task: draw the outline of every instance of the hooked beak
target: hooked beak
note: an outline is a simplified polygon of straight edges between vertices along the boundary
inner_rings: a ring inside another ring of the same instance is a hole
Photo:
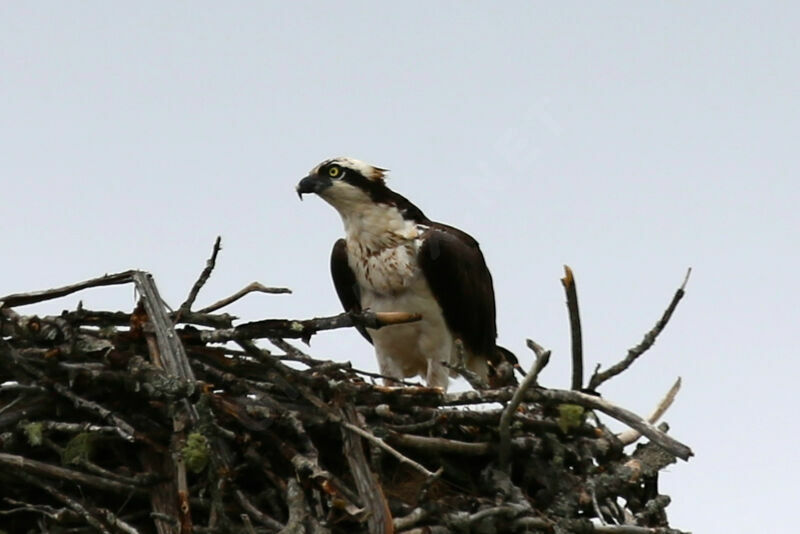
[[[304,177],[297,185],[296,190],[299,198],[302,200],[302,195],[310,193],[319,193],[333,184],[330,178],[326,176],[322,177],[315,174]]]

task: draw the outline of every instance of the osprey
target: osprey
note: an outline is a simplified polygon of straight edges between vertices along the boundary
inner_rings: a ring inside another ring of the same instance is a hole
[[[455,364],[458,353],[455,340],[460,339],[463,345],[465,367],[487,380],[490,367],[505,350],[496,346],[495,303],[492,280],[477,241],[463,231],[428,219],[419,208],[404,197],[388,188],[384,181],[386,170],[351,158],[340,157],[327,160],[314,167],[297,185],[298,196],[314,192],[338,211],[344,223],[345,237],[336,241],[333,247],[330,267],[336,291],[345,311],[394,311],[418,313],[423,317],[419,322],[388,326],[379,329],[359,328],[361,334],[374,345],[381,374],[396,379],[422,375],[430,387],[448,388],[448,377],[457,375],[441,363]]]

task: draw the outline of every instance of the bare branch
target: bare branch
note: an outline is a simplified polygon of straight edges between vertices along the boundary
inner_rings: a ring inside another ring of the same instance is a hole
[[[436,473],[433,473],[417,462],[404,455],[388,444],[384,440],[349,422],[343,421],[340,423],[350,430],[364,438],[396,458],[402,463],[407,464],[428,477],[434,477]]]
[[[307,340],[319,331],[357,326],[378,329],[384,326],[419,321],[422,315],[412,313],[398,312],[372,312],[368,310],[357,313],[342,313],[335,316],[301,320],[271,319],[241,324],[233,328],[208,331],[197,332],[184,336],[191,340],[194,336],[200,341],[208,343],[215,343],[246,339],[283,338],[297,338]]]
[[[561,280],[565,290],[569,315],[571,335],[572,371],[571,389],[578,390],[582,389],[583,377],[583,363],[582,340],[582,333],[577,294],[575,280],[570,266],[564,265],[565,275]]]
[[[689,268],[683,282],[676,292],[672,300],[662,316],[651,330],[646,333],[642,341],[637,345],[629,350],[625,358],[616,364],[604,371],[599,372],[596,369],[589,382],[588,389],[595,390],[604,382],[626,370],[634,361],[651,347],[655,342],[658,336],[669,321],[675,309],[685,293],[685,287],[691,273],[691,268]]]
[[[655,424],[671,406],[681,386],[681,378],[679,376],[665,396],[659,403],[653,412],[648,416],[647,421],[651,424]],[[617,436],[623,445],[628,445],[633,443],[639,439],[642,434],[636,430],[631,429],[621,433]]]
[[[103,534],[110,534],[103,524],[98,520],[92,512],[76,500],[72,498],[62,491],[47,483],[25,472],[14,472],[14,476],[18,477],[30,484],[38,486],[49,494],[54,498],[84,518],[87,524]]]
[[[59,298],[87,288],[124,284],[132,282],[132,276],[136,271],[131,270],[113,274],[108,274],[92,279],[69,285],[42,291],[38,291],[26,293],[12,294],[0,298],[0,308],[27,305],[53,299]]]
[[[550,351],[541,349],[543,348],[531,341],[530,345],[536,354],[536,360],[532,367],[514,393],[510,401],[504,410],[500,419],[499,426],[500,445],[499,452],[499,464],[502,469],[509,471],[511,467],[509,460],[511,448],[510,441],[510,423],[512,418],[518,407],[523,400],[526,392],[531,386],[535,384],[539,372],[546,364],[550,356]]]
[[[402,447],[413,448],[430,452],[434,452],[454,454],[469,456],[483,456],[487,454],[491,451],[491,444],[487,442],[468,442],[436,437],[419,436],[410,434],[394,433],[390,433],[389,440],[396,445]]]
[[[191,289],[187,298],[181,305],[178,310],[177,314],[178,318],[183,313],[190,311],[201,289],[205,284],[209,278],[215,266],[217,256],[221,248],[221,237],[217,235],[213,248],[212,253],[199,277]]]
[[[126,494],[134,492],[145,492],[144,488],[93,475],[35,460],[29,459],[23,456],[5,453],[0,453],[0,466],[4,466],[10,473],[19,470],[32,474],[76,482],[106,491]]]
[[[199,313],[211,313],[240,299],[250,293],[257,292],[271,294],[287,294],[291,293],[291,290],[287,288],[282,288],[268,287],[258,282],[254,281],[232,295],[220,300],[215,303],[200,310]]]
[[[534,384],[538,383],[538,376],[540,373],[549,362],[550,356],[550,351],[547,351],[531,339],[527,339],[526,342],[527,347],[533,351],[536,358],[533,366],[530,372],[535,375],[533,378]]]
[[[545,402],[575,404],[592,409],[596,409],[639,431],[651,440],[677,457],[685,460],[694,455],[690,448],[664,433],[645,421],[633,412],[617,406],[600,397],[570,390],[546,389],[542,388],[524,392],[525,400],[533,402]],[[514,394],[508,388],[498,390],[485,390],[479,393],[472,391],[445,394],[442,400],[445,405],[458,405],[494,402],[502,402],[510,400]]]

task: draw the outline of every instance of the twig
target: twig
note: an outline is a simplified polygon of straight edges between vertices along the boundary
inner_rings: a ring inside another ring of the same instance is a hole
[[[681,378],[679,376],[665,396],[659,403],[653,412],[645,419],[651,424],[655,424],[670,407],[681,387]],[[616,436],[623,445],[628,445],[634,443],[642,434],[636,430],[629,429]]]
[[[364,430],[357,426],[345,421],[341,421],[341,424],[395,457],[402,463],[404,463],[414,468],[428,477],[434,477],[435,473],[430,471],[420,464],[404,455],[388,444],[383,439],[376,436],[371,433]]]
[[[594,487],[590,485],[588,489],[590,494],[594,511],[597,518],[600,522],[602,526],[607,524],[599,505]]]
[[[314,455],[297,453],[291,458],[291,462],[294,467],[296,472],[303,478],[307,477],[328,492],[337,493],[349,503],[344,506],[352,511],[363,509],[363,505],[357,493],[356,493],[334,474],[322,468],[319,464],[318,458]]]
[[[629,410],[619,407],[600,397],[579,392],[563,390],[536,390],[535,395],[541,398],[566,403],[576,404],[593,409],[597,409],[639,431],[651,440],[675,456],[684,460],[688,460],[694,454],[690,448],[664,433]]]
[[[471,532],[475,530],[475,525],[479,522],[490,517],[499,515],[512,519],[519,515],[525,509],[519,505],[505,504],[507,505],[495,506],[485,508],[471,514],[460,512],[445,514],[442,518],[445,524],[456,529],[457,532]],[[544,523],[539,526],[545,526]]]
[[[570,390],[546,389],[528,390],[525,394],[526,400],[536,402],[562,403],[575,404],[592,409],[597,409],[632,428],[638,430],[652,441],[677,457],[685,460],[694,455],[690,448],[664,433],[645,421],[635,413],[615,405],[600,397]],[[483,404],[491,402],[504,402],[509,400],[517,393],[507,388],[497,390],[485,390],[481,392],[469,391],[443,394],[440,402],[451,406],[469,404]],[[426,400],[419,396],[417,402]]]
[[[61,502],[65,505],[84,518],[85,521],[96,530],[104,534],[110,534],[103,524],[84,506],[61,491],[39,479],[24,472],[14,472],[12,469],[11,473],[24,480],[28,483],[39,487],[44,490],[57,500]]]
[[[651,330],[646,333],[642,341],[637,345],[629,350],[625,358],[604,371],[600,372],[596,369],[589,382],[588,389],[592,390],[596,390],[598,386],[613,377],[625,371],[634,361],[651,347],[655,343],[656,339],[669,321],[676,307],[684,295],[687,282],[691,273],[691,268],[689,268],[683,282],[674,295],[672,300],[662,316]]]
[[[396,532],[404,531],[412,527],[429,516],[429,512],[421,507],[417,507],[405,516],[395,518],[393,522],[394,528]]]
[[[246,517],[246,523],[250,523],[250,515],[251,515],[262,524],[274,530],[279,530],[286,527],[257,508],[247,497],[241,490],[237,489],[234,492],[236,499],[242,507],[248,514],[241,514],[244,521]],[[253,529],[252,524],[249,529]]]
[[[417,462],[407,457],[388,444],[382,439],[363,429],[343,419],[342,415],[333,410],[309,388],[302,384],[296,384],[297,388],[304,397],[313,405],[320,410],[331,420],[344,426],[363,437],[375,445],[396,457],[400,462],[405,463],[429,477],[436,475]],[[418,314],[397,314],[389,312],[385,314],[371,314],[375,316],[386,315],[393,317],[406,318],[409,316],[416,320],[420,319]],[[285,375],[289,372],[287,368],[279,362],[273,361],[274,368],[278,371]],[[245,343],[245,350],[257,352],[259,348]],[[360,314],[342,314],[347,316],[352,315],[362,315]]]
[[[218,343],[236,340],[245,340],[269,338],[298,338],[307,340],[319,331],[357,326],[378,329],[384,326],[412,322],[420,320],[421,314],[398,312],[379,312],[364,311],[357,313],[342,313],[335,316],[301,320],[271,319],[241,324],[233,328],[187,333],[185,337],[189,339],[196,336],[199,341],[207,343]]]
[[[38,291],[26,293],[12,294],[0,298],[0,308],[26,305],[62,297],[87,288],[124,284],[132,281],[132,275],[137,271],[133,270],[129,270],[120,273],[110,274],[77,283],[42,291]]]
[[[69,459],[69,463],[77,466],[102,479],[119,482],[119,483],[137,487],[149,485],[153,483],[158,477],[150,473],[138,475],[139,478],[135,478],[127,477],[106,469],[98,465],[79,455]],[[42,443],[57,453],[59,457],[64,458],[64,449],[48,437],[44,437]]]
[[[124,483],[66,468],[8,453],[0,453],[0,465],[6,468],[8,473],[23,472],[77,482],[95,488],[116,493],[127,494],[133,492],[145,492],[144,488]]]
[[[0,415],[8,410],[12,408],[17,404],[24,399],[24,396],[20,395],[12,401],[9,402],[0,408]]]
[[[215,311],[232,303],[253,292],[258,292],[270,294],[287,294],[291,293],[291,290],[287,288],[268,287],[258,282],[252,282],[232,295],[218,301],[211,305],[201,309],[198,313],[209,313]]]
[[[245,513],[239,515],[245,527],[246,533],[249,534],[256,534],[256,532],[253,526],[249,516]]]
[[[109,510],[105,509],[101,509],[97,511],[103,518],[108,523],[119,531],[128,534],[140,534],[137,529],[120,518],[115,514]]]
[[[308,354],[281,338],[270,338],[269,340],[272,344],[281,349],[287,354],[295,358],[300,361],[307,362],[313,361],[313,358]]]
[[[573,272],[569,266],[564,265],[565,275],[561,280],[565,290],[569,315],[571,335],[572,371],[571,389],[578,390],[582,389],[583,377],[582,331],[579,310],[577,292]]]
[[[435,452],[453,454],[468,456],[482,456],[488,454],[492,448],[489,442],[468,442],[436,437],[431,437],[391,432],[388,439],[398,446],[423,450],[430,452]]]
[[[118,435],[128,441],[134,441],[136,437],[136,432],[134,428],[124,420],[106,408],[95,402],[83,398],[70,391],[72,390],[63,384],[57,382],[52,384],[52,389],[62,396],[70,400],[76,408],[87,410],[97,414],[101,419],[113,422],[116,426]],[[46,374],[38,369],[27,363],[19,354],[8,342],[0,340],[0,348],[4,349],[8,357],[19,367],[29,374],[34,376],[41,381],[46,382]]]
[[[215,266],[217,256],[221,248],[221,237],[217,235],[213,248],[212,253],[198,279],[192,287],[186,300],[182,303],[177,312],[175,322],[178,322],[178,318],[184,313],[190,311],[196,299],[199,292],[209,278]]]
[[[58,522],[68,519],[74,520],[80,516],[73,511],[67,508],[57,508],[46,505],[36,505],[6,497],[3,501],[13,506],[18,507],[6,510],[0,510],[0,516],[10,515],[23,512],[34,513],[40,514]]]
[[[542,349],[543,348],[531,341],[531,347],[534,351],[536,355],[536,359],[530,371],[516,390],[511,400],[505,408],[501,416],[499,424],[500,447],[499,450],[499,468],[510,472],[511,465],[509,460],[511,448],[510,441],[510,422],[517,408],[524,398],[526,392],[536,381],[539,372],[546,364],[550,356],[550,351]]]
[[[59,421],[44,420],[36,423],[40,425],[43,431],[52,431],[70,433],[76,434],[85,432],[101,434],[105,434],[119,436],[119,429],[114,426],[105,426],[93,424],[89,422],[79,423],[74,423]]]
[[[291,534],[305,532],[304,523],[304,519],[310,514],[303,490],[299,483],[295,477],[290,477],[287,482],[286,497],[286,502],[289,514],[289,518],[285,527],[279,531],[279,534]]]
[[[533,351],[535,356],[536,356],[534,364],[530,372],[536,375],[531,379],[534,380],[534,384],[538,384],[538,376],[540,373],[549,362],[550,356],[550,351],[547,351],[531,339],[526,339],[526,346]],[[526,373],[525,377],[527,377]]]

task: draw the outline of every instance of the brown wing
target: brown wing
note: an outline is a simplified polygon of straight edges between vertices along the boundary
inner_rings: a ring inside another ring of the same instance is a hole
[[[477,355],[494,359],[496,336],[495,301],[491,276],[477,242],[470,235],[449,226],[434,222],[420,250],[419,263],[434,296],[442,309],[445,321],[455,337],[460,338],[468,350]]]
[[[346,243],[344,239],[340,239],[335,242],[332,250],[330,266],[334,285],[341,304],[346,312],[356,312],[361,311],[360,296],[360,288],[356,280],[355,275],[348,263],[347,256]],[[372,340],[364,327],[357,326],[358,331],[372,344]]]

